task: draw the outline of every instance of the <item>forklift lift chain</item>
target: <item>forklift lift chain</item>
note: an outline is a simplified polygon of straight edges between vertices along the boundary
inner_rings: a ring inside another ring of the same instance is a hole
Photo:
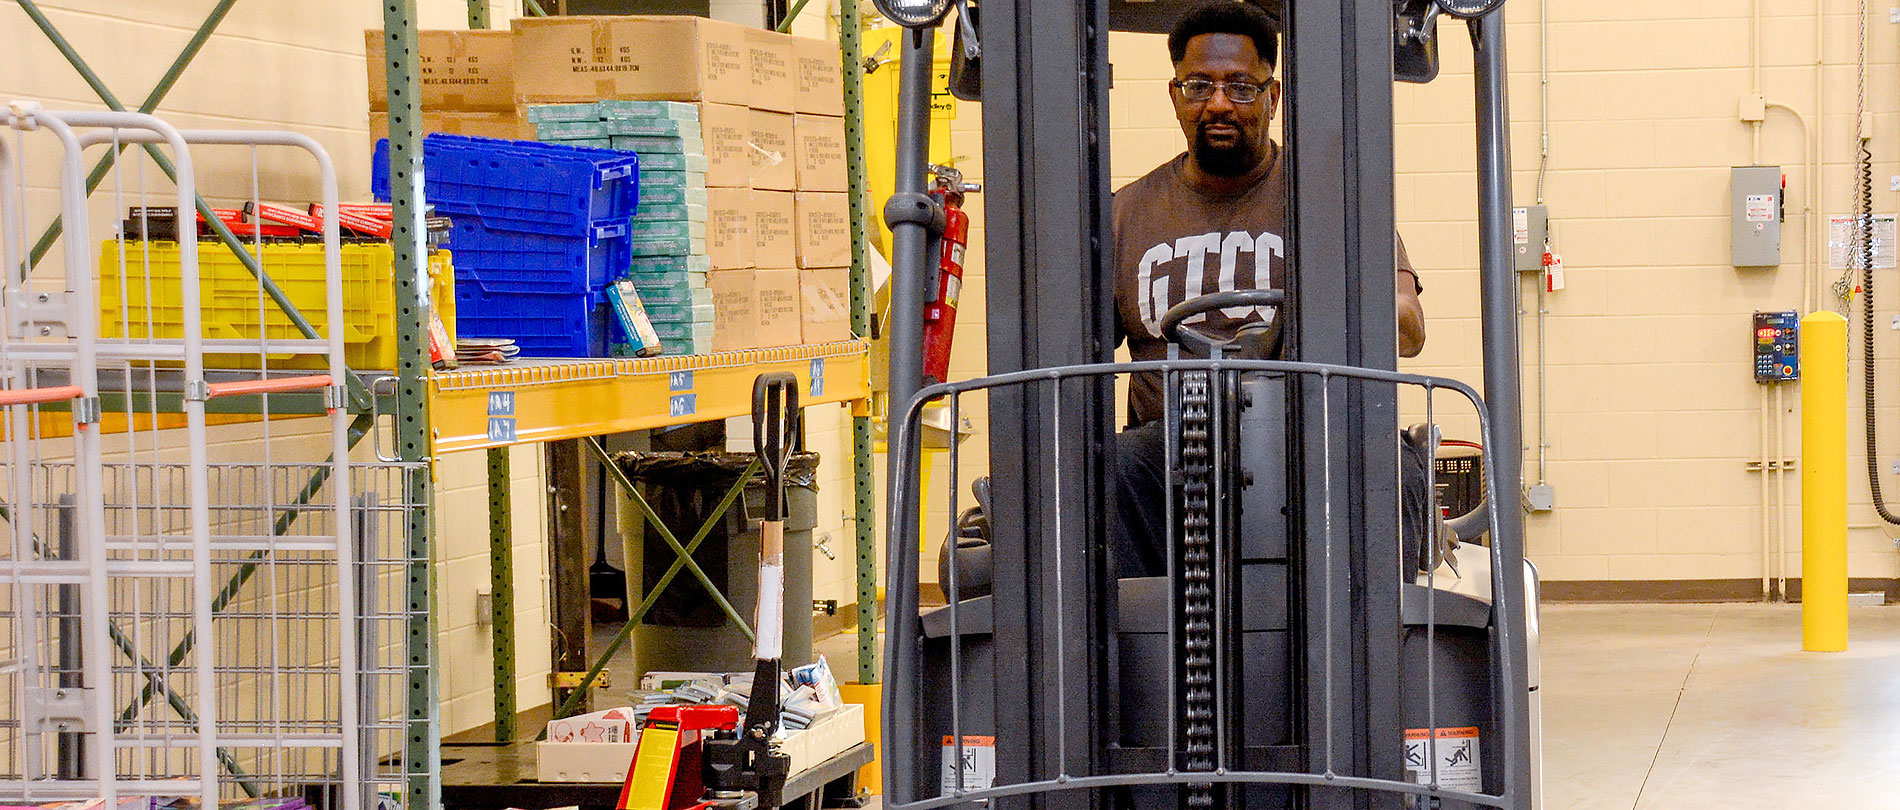
[[[1210,371],[1184,372],[1180,377],[1182,499],[1180,560],[1182,694],[1185,771],[1211,771],[1215,769],[1214,669],[1212,531],[1213,524]],[[1213,785],[1199,784],[1188,786],[1186,804],[1187,808],[1214,808]]]

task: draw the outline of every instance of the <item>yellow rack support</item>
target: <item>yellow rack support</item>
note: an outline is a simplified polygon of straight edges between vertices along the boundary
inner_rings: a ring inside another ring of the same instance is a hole
[[[768,371],[788,371],[799,379],[801,399],[808,404],[851,402],[868,396],[868,345],[860,339],[815,345],[747,350],[704,355],[631,359],[528,360],[510,366],[482,367],[432,373],[428,382],[435,454],[577,438],[728,418],[748,414],[752,379]]]

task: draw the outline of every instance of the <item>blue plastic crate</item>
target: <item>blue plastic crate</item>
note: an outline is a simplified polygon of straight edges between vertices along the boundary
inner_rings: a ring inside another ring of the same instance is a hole
[[[523,293],[572,295],[599,289],[625,272],[631,263],[631,243],[626,222],[593,225],[581,236],[553,236],[492,227],[478,215],[451,215],[451,228],[447,245],[455,257],[456,285],[489,294]]]
[[[424,199],[443,215],[479,215],[490,227],[552,235],[583,235],[592,224],[625,220],[637,212],[640,158],[632,153],[557,144],[433,134],[423,139]],[[388,143],[379,139],[372,164],[372,193],[382,200],[388,200]]]
[[[605,357],[616,326],[608,305],[598,292],[571,295],[549,294],[513,294],[491,295],[457,286],[457,334],[472,337],[508,338],[516,341],[523,357]]]

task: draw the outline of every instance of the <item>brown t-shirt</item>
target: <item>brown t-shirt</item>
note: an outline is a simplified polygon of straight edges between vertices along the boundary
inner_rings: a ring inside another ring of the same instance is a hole
[[[1116,192],[1113,203],[1117,339],[1127,339],[1133,360],[1166,360],[1168,344],[1160,335],[1159,321],[1170,307],[1197,296],[1236,289],[1285,289],[1285,239],[1288,192],[1279,145],[1272,143],[1271,167],[1258,183],[1234,195],[1209,195],[1189,185],[1184,174],[1186,152]],[[1217,336],[1231,336],[1242,324],[1276,318],[1278,307],[1232,307],[1189,320],[1198,330]],[[1131,425],[1161,418],[1164,405],[1161,374],[1134,374],[1130,386]],[[1401,242],[1397,249],[1398,268],[1412,270]],[[1184,344],[1182,357],[1204,356]]]

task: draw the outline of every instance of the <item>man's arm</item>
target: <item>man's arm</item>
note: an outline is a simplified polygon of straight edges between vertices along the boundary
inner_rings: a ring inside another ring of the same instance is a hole
[[[1395,232],[1395,255],[1397,274],[1395,281],[1395,305],[1397,320],[1398,352],[1401,357],[1415,357],[1421,352],[1425,341],[1425,334],[1422,305],[1419,298],[1422,286],[1411,263],[1402,238]]]
[[[1398,351],[1400,356],[1409,358],[1419,355],[1425,342],[1425,332],[1422,307],[1418,294],[1419,288],[1414,271],[1408,268],[1400,268],[1395,279],[1395,306],[1397,317]]]

